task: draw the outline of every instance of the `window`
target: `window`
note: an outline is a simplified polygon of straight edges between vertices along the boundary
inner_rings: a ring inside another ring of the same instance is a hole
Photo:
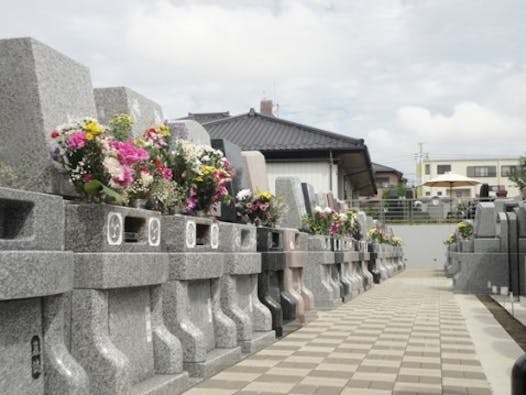
[[[449,165],[437,165],[437,174],[444,174],[451,171],[451,165],[447,164]]]
[[[501,165],[501,176],[505,176],[507,177],[518,174],[517,173],[517,166],[511,165],[512,166],[507,165],[503,165],[502,167]]]
[[[467,173],[468,177],[496,177],[496,166],[468,166],[467,169]]]
[[[431,196],[431,192],[427,191],[425,193],[426,196]]]
[[[438,191],[437,194],[437,196],[442,196],[442,191]]]
[[[430,175],[430,164],[425,164],[425,175]]]
[[[389,187],[389,178],[387,177],[377,177],[376,180],[376,186],[379,188],[385,188]]]

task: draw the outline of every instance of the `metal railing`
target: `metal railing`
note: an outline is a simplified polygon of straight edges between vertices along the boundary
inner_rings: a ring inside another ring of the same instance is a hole
[[[426,197],[417,199],[395,199],[373,200],[351,200],[346,202],[351,209],[358,209],[363,211],[374,218],[386,223],[455,223],[465,219],[473,219],[475,215],[476,206],[481,199],[459,198],[430,198]],[[484,199],[487,201],[492,199]]]

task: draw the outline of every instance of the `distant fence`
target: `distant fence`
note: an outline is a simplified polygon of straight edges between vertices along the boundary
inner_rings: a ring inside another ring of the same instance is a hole
[[[418,223],[453,223],[458,222],[464,219],[474,219],[476,206],[481,199],[439,198],[422,198],[420,199],[354,200],[347,202],[350,208],[362,210],[374,218],[386,223],[405,223],[409,224]]]

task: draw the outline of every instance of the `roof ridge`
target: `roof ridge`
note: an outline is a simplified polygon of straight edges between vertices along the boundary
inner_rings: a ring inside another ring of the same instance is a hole
[[[305,130],[312,133],[317,133],[328,137],[345,141],[352,144],[361,146],[364,145],[364,139],[358,139],[348,136],[328,131],[315,127],[284,119],[277,117],[269,116],[259,113],[255,111],[251,111],[227,118],[210,121],[202,124],[203,126],[208,125],[213,125],[226,122],[244,117],[260,117],[269,121],[285,124],[291,126],[295,126]]]

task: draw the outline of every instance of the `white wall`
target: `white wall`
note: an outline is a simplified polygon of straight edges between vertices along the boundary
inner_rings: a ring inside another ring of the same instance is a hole
[[[316,192],[328,192],[330,189],[330,182],[329,175],[330,171],[328,162],[266,162],[269,185],[272,193],[275,193],[275,181],[278,176],[296,176],[303,182],[313,185]],[[334,196],[338,196],[337,164],[332,166],[333,190]]]
[[[404,242],[404,255],[406,259],[407,268],[417,268],[422,267],[438,269],[443,269],[445,261],[446,246],[442,243],[447,238],[449,234],[455,231],[456,224],[424,224],[420,225],[388,225],[393,231],[395,235],[402,238]]]

